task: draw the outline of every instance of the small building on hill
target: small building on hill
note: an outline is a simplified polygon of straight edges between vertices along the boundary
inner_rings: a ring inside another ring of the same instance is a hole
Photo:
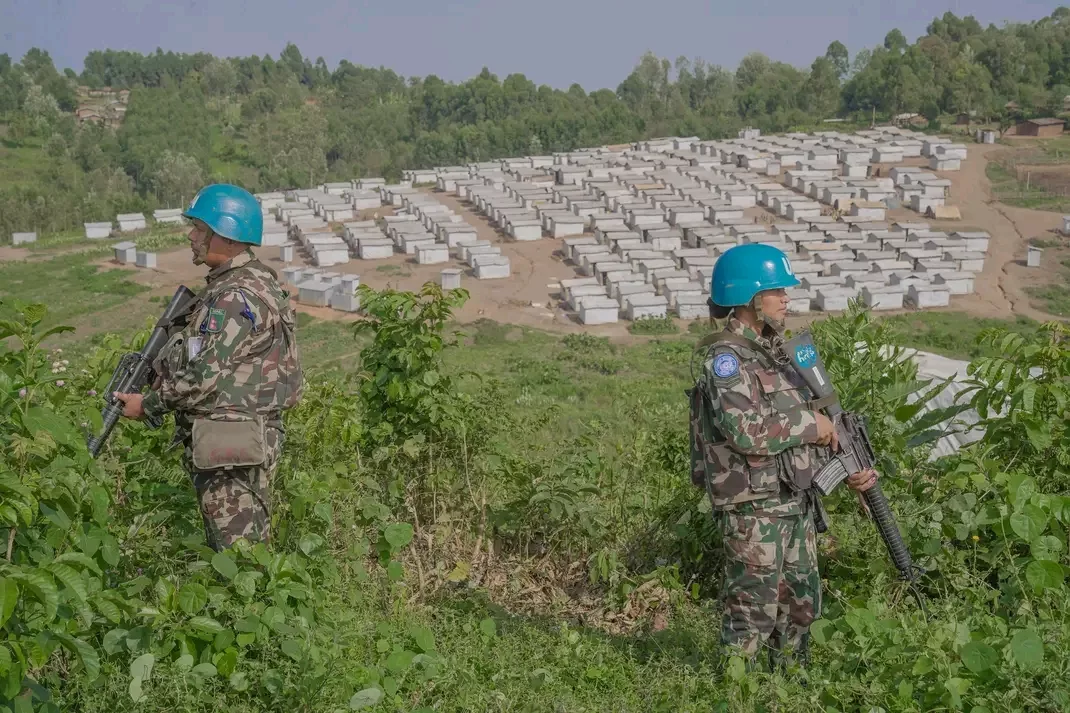
[[[1043,137],[1052,137],[1062,135],[1064,130],[1065,120],[1056,118],[1037,118],[1023,121],[1017,124],[1012,131],[1006,133],[1020,136]]]

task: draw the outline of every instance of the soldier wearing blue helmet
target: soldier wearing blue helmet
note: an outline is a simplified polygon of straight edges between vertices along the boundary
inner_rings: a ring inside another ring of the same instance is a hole
[[[728,652],[737,651],[753,664],[760,649],[768,649],[770,666],[807,662],[810,624],[821,614],[821,589],[813,512],[820,504],[810,487],[813,476],[837,446],[833,423],[819,410],[823,407],[793,370],[781,348],[789,301],[786,290],[799,284],[786,254],[773,246],[746,243],[727,250],[715,263],[710,292],[711,318],[728,318],[725,329],[702,340],[704,367],[691,395],[692,482],[705,488],[722,527],[725,560],[722,640]],[[861,493],[877,479],[873,470],[849,477],[848,484]]]
[[[263,222],[261,206],[253,195],[238,186],[218,184],[202,188],[183,214],[194,225],[189,235],[193,264],[209,266],[206,285],[190,308],[171,324],[170,337],[153,366],[160,378],[146,394],[115,394],[124,404],[124,417],[136,419],[175,413],[175,443],[184,445],[183,461],[197,492],[208,544],[217,550],[232,545],[239,539],[267,542],[270,535],[270,485],[283,443],[282,411],[296,404],[302,392],[302,372],[295,337],[295,315],[274,271],[258,260],[250,247],[262,245]]]

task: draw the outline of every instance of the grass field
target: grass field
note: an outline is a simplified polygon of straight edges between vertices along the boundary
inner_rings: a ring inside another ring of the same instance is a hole
[[[954,636],[983,635],[984,599],[933,598],[928,623],[910,605],[888,609],[883,558],[862,556],[879,550],[879,539],[848,496],[829,498],[833,532],[821,538],[823,578],[828,595],[809,688],[794,677],[719,670],[719,609],[711,574],[719,564],[697,491],[687,483],[687,389],[692,383],[692,346],[709,327],[700,322],[671,334],[662,322],[643,325],[644,338],[618,342],[585,333],[563,335],[485,320],[446,328],[456,338],[431,382],[449,376],[475,408],[464,460],[441,449],[402,468],[410,499],[397,498],[376,448],[351,449],[353,433],[370,426],[369,407],[355,408],[366,336],[355,336],[352,322],[319,320],[300,315],[298,337],[309,390],[288,428],[288,458],[274,486],[280,521],[294,528],[287,546],[313,551],[327,534],[335,547],[316,561],[315,585],[325,598],[312,641],[321,651],[333,651],[330,672],[300,669],[290,675],[306,705],[252,699],[232,680],[212,690],[194,688],[162,653],[141,710],[337,710],[360,709],[359,692],[382,689],[390,699],[372,710],[432,711],[677,711],[856,710],[859,699],[883,710],[932,710],[946,683],[922,669],[912,684],[930,696],[925,706],[895,705],[897,698],[913,701],[899,683],[925,650],[935,658]],[[0,267],[6,296],[49,303],[51,321],[105,327],[127,336],[160,311],[164,297],[148,298],[126,270],[94,268],[87,254],[68,254]],[[134,448],[122,467],[126,499],[116,519],[164,509],[169,538],[200,526],[187,476],[149,447],[164,435],[134,426],[123,430]],[[929,312],[888,318],[900,343],[964,358],[984,353],[973,344],[981,330],[995,325],[1028,332],[1029,321],[977,320],[958,312]],[[370,540],[361,539],[383,519],[384,501],[397,508],[382,524],[409,517],[417,527],[414,552],[394,574],[367,566]],[[66,693],[86,710],[130,710],[126,656],[108,658],[103,683]],[[242,649],[241,674],[265,682],[298,660],[293,626],[283,625],[271,648]],[[119,521],[139,555],[130,562],[154,576],[165,559],[155,525],[141,529]],[[83,331],[62,345],[73,375],[81,372],[83,348],[98,338]],[[843,632],[868,617],[864,657]],[[923,506],[899,489],[896,506],[911,514]],[[479,575],[451,578],[463,563]],[[1050,658],[1063,655],[1053,628]],[[870,659],[872,673],[844,661]],[[483,541],[480,510],[494,533]],[[931,539],[927,555],[942,552],[940,539]],[[933,480],[949,488],[952,474]]]

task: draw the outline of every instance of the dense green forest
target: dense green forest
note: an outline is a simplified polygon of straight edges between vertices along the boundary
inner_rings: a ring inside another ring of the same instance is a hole
[[[803,70],[756,53],[746,56],[735,71],[682,57],[673,62],[647,54],[616,90],[587,91],[575,84],[565,91],[539,86],[518,73],[501,79],[486,69],[468,81],[450,84],[435,76],[405,78],[386,68],[361,67],[344,60],[332,71],[321,57],[312,61],[291,44],[277,57],[220,58],[204,53],[93,51],[86,57],[82,73],[57,69],[46,51],[32,48],[18,63],[0,54],[0,234],[22,229],[61,230],[120,212],[179,206],[206,180],[228,180],[258,191],[368,175],[399,176],[402,169],[622,142],[662,135],[734,136],[740,127],[751,124],[767,132],[811,128],[833,115],[867,121],[913,111],[935,120],[946,113],[975,112],[979,116],[999,116],[1011,100],[1025,116],[1062,112],[1064,96],[1070,95],[1070,9],[1062,8],[1034,23],[983,27],[973,18],[946,14],[930,23],[926,34],[910,45],[900,30],[890,30],[882,45],[853,56],[838,40]],[[126,121],[115,131],[76,122],[77,86],[131,89]]]

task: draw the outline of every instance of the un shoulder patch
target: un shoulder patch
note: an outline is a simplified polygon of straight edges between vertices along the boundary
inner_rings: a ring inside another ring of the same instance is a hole
[[[723,353],[714,357],[713,366],[713,372],[716,377],[721,378],[729,378],[739,373],[739,361],[734,355],[727,353]]]
[[[205,331],[209,333],[219,333],[223,331],[226,318],[226,310],[213,308],[209,312],[206,322]]]

